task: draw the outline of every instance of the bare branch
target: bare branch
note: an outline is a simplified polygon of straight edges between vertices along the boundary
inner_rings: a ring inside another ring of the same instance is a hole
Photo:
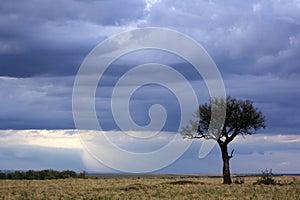
[[[201,135],[203,134],[194,135],[190,133],[185,133],[184,135],[183,133],[183,138],[186,139],[201,139],[201,138],[205,139],[209,140],[207,139],[212,139],[217,140],[215,136],[211,135]]]
[[[205,140],[206,139],[210,139],[217,140],[216,136],[212,135],[204,135]]]
[[[228,155],[228,156],[230,160],[233,156],[234,150],[233,148],[230,155]]]
[[[235,130],[233,134],[227,139],[226,140],[225,142],[228,144],[229,143],[240,133],[240,129],[236,128],[235,129]]]
[[[193,139],[194,137],[194,135],[189,133],[185,133],[184,135],[183,133],[183,139]]]

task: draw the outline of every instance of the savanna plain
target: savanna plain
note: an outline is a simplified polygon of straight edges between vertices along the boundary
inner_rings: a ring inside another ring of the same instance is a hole
[[[0,199],[91,199],[281,199],[300,199],[300,177],[283,176],[274,178],[277,184],[271,185],[255,184],[258,177],[245,177],[237,179],[234,176],[232,181],[237,182],[230,185],[223,185],[221,177],[184,177],[176,176],[172,177],[156,176],[136,176],[132,177],[128,176],[122,177],[115,176],[109,177],[104,176],[85,179],[67,179],[45,180],[0,180]]]

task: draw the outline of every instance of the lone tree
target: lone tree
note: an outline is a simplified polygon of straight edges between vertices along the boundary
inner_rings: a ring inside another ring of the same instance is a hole
[[[198,139],[202,138],[207,139],[212,139],[216,140],[220,148],[222,154],[223,166],[223,184],[231,184],[229,161],[232,158],[234,149],[229,156],[228,151],[228,147],[229,143],[233,141],[236,136],[240,134],[242,136],[254,134],[257,130],[261,128],[265,128],[265,119],[261,111],[254,107],[253,102],[249,100],[238,100],[231,97],[227,97],[226,100],[214,98],[210,102],[199,106],[199,110],[196,111],[194,116],[198,118],[196,121],[190,120],[190,125],[182,128],[182,133],[185,138],[194,139]],[[218,121],[218,112],[222,112],[222,108],[224,112],[226,108],[226,116],[221,126],[211,126],[214,122]],[[212,119],[212,109],[216,114]]]

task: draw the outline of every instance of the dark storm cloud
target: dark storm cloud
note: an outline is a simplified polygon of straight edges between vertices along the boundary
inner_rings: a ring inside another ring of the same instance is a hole
[[[299,133],[299,107],[300,47],[300,7],[298,1],[269,1],[243,2],[232,0],[227,2],[219,1],[201,1],[197,0],[183,1],[179,0],[149,1],[92,1],[69,0],[65,1],[31,1],[0,1],[0,76],[17,77],[30,77],[23,79],[4,79],[0,81],[1,95],[1,128],[74,128],[71,106],[72,84],[76,73],[81,63],[91,49],[104,39],[111,35],[127,28],[150,26],[169,27],[187,34],[204,46],[216,63],[224,79],[225,86],[228,94],[238,98],[250,98],[266,115],[268,131],[276,133]],[[131,56],[117,60],[100,82],[103,86],[96,100],[102,122],[106,123],[108,128],[115,126],[108,108],[112,88],[120,76],[136,65],[151,62],[169,64],[194,82],[193,86],[201,102],[208,100],[208,96],[202,94],[206,88],[202,86],[201,77],[195,74],[195,70],[191,70],[187,63],[161,52],[152,53],[146,52],[133,52]],[[162,94],[157,90],[151,90],[140,93],[133,100],[132,105],[137,105],[135,112],[139,115],[134,117],[143,123],[147,121],[146,105],[157,102],[165,103],[171,100],[167,97],[161,100],[156,96]]]
[[[222,73],[249,74],[258,74],[275,73],[284,76],[299,74],[299,53],[300,34],[299,29],[300,23],[299,6],[296,0],[288,3],[269,1],[247,2],[230,1],[225,3],[221,1],[200,1],[192,0],[188,2],[165,0],[167,1],[146,1],[121,1],[2,1],[0,5],[0,24],[2,28],[0,32],[0,76],[26,77],[37,75],[67,75],[76,73],[81,62],[92,48],[114,31],[106,31],[113,27],[133,25],[134,26],[157,26],[168,27],[181,31],[198,40],[208,51],[214,59]]]
[[[227,94],[239,98],[246,99],[251,99],[258,108],[263,112],[266,117],[266,123],[267,127],[266,132],[276,133],[280,133],[299,134],[299,121],[300,105],[298,100],[300,97],[298,92],[300,89],[297,78],[283,78],[277,75],[271,74],[266,75],[229,75],[224,78],[225,85],[227,89]]]
[[[298,1],[258,1],[254,2],[250,1],[242,2],[234,0],[228,1],[202,1],[192,0],[188,3],[180,0],[167,0],[158,2],[151,7],[144,26],[159,26],[173,28],[183,32],[192,37],[202,44],[215,61],[224,79],[227,94],[239,98],[243,99],[247,98],[253,100],[256,106],[263,111],[266,116],[267,126],[266,132],[277,133],[299,133],[299,119],[300,107],[298,99],[300,98],[299,90],[300,64],[300,5]]]
[[[42,24],[51,21],[57,21],[58,23],[63,24],[70,20],[78,20],[87,21],[101,25],[114,25],[128,21],[137,20],[143,16],[143,10],[145,6],[145,2],[143,1],[130,0],[125,2],[121,0],[116,0],[110,1],[106,0],[98,1],[64,0],[65,1],[55,0],[53,1],[49,0],[42,1],[34,0],[27,1],[17,0],[9,1],[11,0],[2,0],[0,9],[2,16],[7,16],[7,19],[27,19],[38,24]]]
[[[1,1],[0,6],[0,24],[1,28],[0,35],[0,76],[23,77],[42,75],[52,76],[76,74],[80,64],[91,49],[106,37],[109,32],[104,34],[103,30],[108,26],[117,27],[139,19],[143,16],[143,9],[146,4],[142,1],[111,1],[74,1],[70,0],[64,1]]]
[[[161,1],[152,6],[149,16],[145,25],[169,27],[183,32],[197,39],[208,51],[214,59],[222,73],[251,74],[260,74],[275,73],[283,76],[297,74],[299,75],[299,57],[300,25],[299,2],[295,1],[284,2],[282,1],[258,1],[254,2],[250,1],[242,2],[233,0],[228,2],[220,1],[202,1],[192,0],[188,3],[181,1],[168,1]]]

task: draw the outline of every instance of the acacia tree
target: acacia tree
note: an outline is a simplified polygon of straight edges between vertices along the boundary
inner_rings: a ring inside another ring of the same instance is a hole
[[[242,136],[254,134],[257,130],[261,128],[265,128],[265,119],[261,111],[254,107],[253,102],[249,100],[238,100],[231,97],[227,97],[226,100],[214,98],[208,103],[199,106],[199,109],[196,111],[194,116],[197,117],[197,121],[190,120],[190,125],[182,128],[182,133],[185,138],[194,139],[198,139],[202,138],[207,139],[212,139],[216,140],[220,148],[222,154],[223,168],[223,184],[231,184],[229,161],[233,155],[233,149],[230,155],[228,153],[228,146],[230,142],[232,142],[237,135],[242,135]],[[214,119],[219,117],[218,112],[226,110],[226,116],[221,125],[216,127],[210,125],[220,119]],[[216,114],[212,119],[212,109]]]

